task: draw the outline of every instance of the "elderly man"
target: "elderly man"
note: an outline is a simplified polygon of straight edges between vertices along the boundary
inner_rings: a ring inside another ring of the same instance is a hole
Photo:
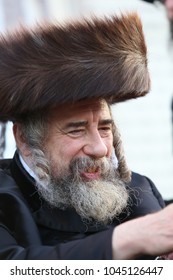
[[[150,81],[147,66],[146,49],[140,20],[136,13],[102,20],[96,19],[60,26],[40,27],[32,32],[25,30],[2,39],[0,43],[0,120],[13,120],[13,133],[18,147],[13,159],[0,161],[0,259],[49,259],[137,259],[150,258],[173,251],[173,226],[169,223],[173,216],[173,206],[161,210],[164,206],[162,198],[154,185],[148,178],[130,171],[127,167],[119,134],[111,113],[111,104],[145,95],[149,91]]]

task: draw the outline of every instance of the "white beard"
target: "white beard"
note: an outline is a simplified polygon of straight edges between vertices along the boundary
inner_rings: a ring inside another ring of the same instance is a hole
[[[37,188],[39,193],[50,205],[61,209],[74,208],[79,215],[83,218],[89,220],[93,219],[98,222],[105,223],[109,222],[120,214],[127,205],[129,196],[124,182],[119,178],[112,162],[108,159],[97,160],[97,161],[87,158],[78,158],[71,163],[69,171],[63,172],[65,171],[59,172],[62,176],[56,175],[47,175],[45,180],[42,176],[37,182]],[[80,175],[81,170],[84,170],[92,166],[99,166],[102,172],[102,177],[98,180],[84,181]],[[41,177],[37,173],[38,169],[35,165],[34,169],[37,177]]]

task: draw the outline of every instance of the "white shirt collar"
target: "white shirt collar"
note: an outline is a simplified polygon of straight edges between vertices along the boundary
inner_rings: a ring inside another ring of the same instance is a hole
[[[31,177],[33,177],[37,182],[38,179],[36,175],[35,174],[27,164],[24,160],[20,154],[19,153],[19,158],[22,165],[24,169],[28,172]]]

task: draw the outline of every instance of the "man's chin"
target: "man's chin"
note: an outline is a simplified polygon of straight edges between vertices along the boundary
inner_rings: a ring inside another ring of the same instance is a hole
[[[46,182],[40,179],[37,186],[39,193],[47,202],[50,206],[62,209],[74,208],[79,215],[84,219],[98,221],[96,222],[106,223],[119,215],[127,205],[128,195],[124,182],[117,176],[113,165],[106,159],[98,161],[94,161],[90,159],[76,159],[70,166],[69,171],[62,170],[62,173],[58,176],[49,175]]]
[[[128,197],[128,193],[125,186],[122,182],[118,185],[115,185],[111,182],[98,180],[94,180],[88,182],[85,184],[78,185],[76,189],[71,192],[71,202],[73,207],[82,218],[89,220],[93,219],[98,222],[105,223],[110,222],[112,219],[117,217],[124,209],[127,205]]]

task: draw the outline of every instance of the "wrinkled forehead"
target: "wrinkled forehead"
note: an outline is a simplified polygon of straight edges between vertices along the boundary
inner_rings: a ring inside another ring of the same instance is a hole
[[[110,115],[110,108],[107,102],[103,99],[94,99],[94,98],[92,99],[83,100],[73,103],[67,103],[60,106],[55,106],[51,111],[50,117],[55,118],[61,120],[59,119],[69,118],[79,114],[85,113],[93,111],[93,112],[96,111],[107,111]]]

